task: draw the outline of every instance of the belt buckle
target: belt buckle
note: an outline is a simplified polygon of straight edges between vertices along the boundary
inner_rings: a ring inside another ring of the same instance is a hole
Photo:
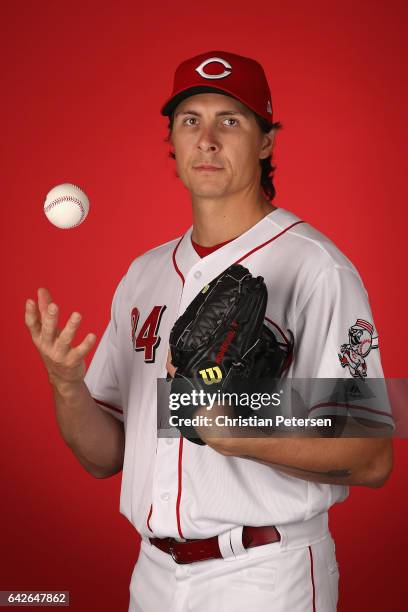
[[[169,547],[169,552],[173,560],[177,563],[179,563],[177,556],[175,552],[174,547],[171,543]]]
[[[188,564],[191,562],[189,561],[183,561],[179,559],[174,549],[173,545],[170,545],[169,549],[169,553],[174,561],[179,565]]]

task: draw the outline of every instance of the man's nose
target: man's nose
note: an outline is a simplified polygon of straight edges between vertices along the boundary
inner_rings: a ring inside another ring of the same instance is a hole
[[[218,152],[220,149],[220,145],[216,137],[214,130],[210,128],[206,128],[201,131],[198,141],[198,147],[201,151],[206,152]]]

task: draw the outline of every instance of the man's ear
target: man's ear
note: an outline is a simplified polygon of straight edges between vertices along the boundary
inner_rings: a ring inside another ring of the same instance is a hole
[[[165,139],[166,142],[169,143],[171,147],[169,151],[169,157],[173,159],[175,159],[175,149],[173,141],[172,132],[170,129],[167,136]]]
[[[265,159],[271,155],[272,153],[276,130],[273,128],[268,132],[263,134],[262,146],[259,157],[261,159]]]

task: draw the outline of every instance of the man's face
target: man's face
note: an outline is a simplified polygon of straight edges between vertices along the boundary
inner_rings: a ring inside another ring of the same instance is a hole
[[[174,147],[178,174],[185,185],[193,195],[210,198],[217,198],[244,190],[252,185],[258,188],[260,181],[260,168],[259,159],[269,157],[273,142],[273,130],[267,134],[262,133],[252,112],[236,99],[220,94],[204,93],[191,96],[182,101],[175,109],[171,141]]]

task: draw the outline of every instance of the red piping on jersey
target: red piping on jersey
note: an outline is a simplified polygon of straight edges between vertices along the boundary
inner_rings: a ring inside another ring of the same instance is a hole
[[[151,519],[153,509],[153,505],[151,504],[149,513],[147,519],[146,523],[148,528],[149,529],[152,534],[153,532],[150,526],[150,517]]]
[[[183,442],[183,437],[181,437],[179,441],[178,469],[178,490],[176,506],[176,516],[178,532],[181,538],[184,538],[181,527],[180,512],[180,506],[182,490],[182,464]],[[172,258],[173,263],[174,267],[182,282],[183,287],[185,283],[185,279],[177,264],[176,259],[176,254],[179,246],[184,237],[184,234],[178,242],[173,251]],[[149,522],[152,514],[153,508],[152,504],[150,510],[147,520],[147,526],[151,532],[152,531]]]
[[[313,612],[316,612],[316,595],[315,588],[314,575],[313,558],[311,546],[308,547],[309,550],[310,562],[310,570],[312,586],[312,608]]]
[[[175,269],[177,273],[180,277],[182,281],[183,287],[185,282],[184,276],[178,267],[176,260],[176,253],[180,244],[184,237],[184,234],[180,239],[175,248],[172,255],[173,264]]]
[[[123,414],[123,410],[119,408],[113,406],[105,402],[95,398],[92,398],[96,403],[100,404],[100,405],[110,409],[111,410],[115,411],[121,414]]]
[[[240,258],[234,263],[238,264],[245,259],[250,255],[260,249],[267,245],[278,238],[289,230],[293,228],[295,226],[299,224],[304,223],[305,222],[301,220],[294,223],[283,230],[278,234],[272,238],[267,241],[256,247]]]
[[[184,438],[180,436],[179,445],[178,468],[178,493],[176,505],[176,513],[178,533],[181,538],[185,538],[184,537],[181,527],[180,512],[180,506],[182,490],[182,462],[183,446],[183,442]]]
[[[179,441],[178,469],[178,490],[176,506],[176,516],[178,532],[180,537],[184,538],[181,527],[180,511],[180,507],[182,490],[182,466],[183,444],[183,437],[181,437]],[[184,287],[185,279],[182,273],[178,267],[176,260],[176,253],[181,242],[184,237],[184,234],[180,239],[175,248],[172,255],[173,263],[174,267],[177,273],[180,277]]]
[[[292,363],[294,356],[294,351],[293,340],[291,341],[288,339],[280,327],[273,321],[267,317],[265,317],[265,320],[272,324],[279,332],[283,338],[287,346],[291,347],[291,349],[288,353],[287,357],[284,363],[282,368],[281,375],[289,368]]]
[[[290,342],[280,327],[273,321],[270,318],[266,317],[265,316],[265,320],[266,320],[274,326],[275,326],[284,339],[287,345],[288,345],[292,344]]]
[[[309,413],[314,410],[323,407],[327,407],[336,406],[349,408],[354,409],[359,409],[376,414],[386,416],[393,420],[391,415],[384,411],[374,409],[364,406],[345,403],[335,402],[324,402],[314,406],[308,410]]]

